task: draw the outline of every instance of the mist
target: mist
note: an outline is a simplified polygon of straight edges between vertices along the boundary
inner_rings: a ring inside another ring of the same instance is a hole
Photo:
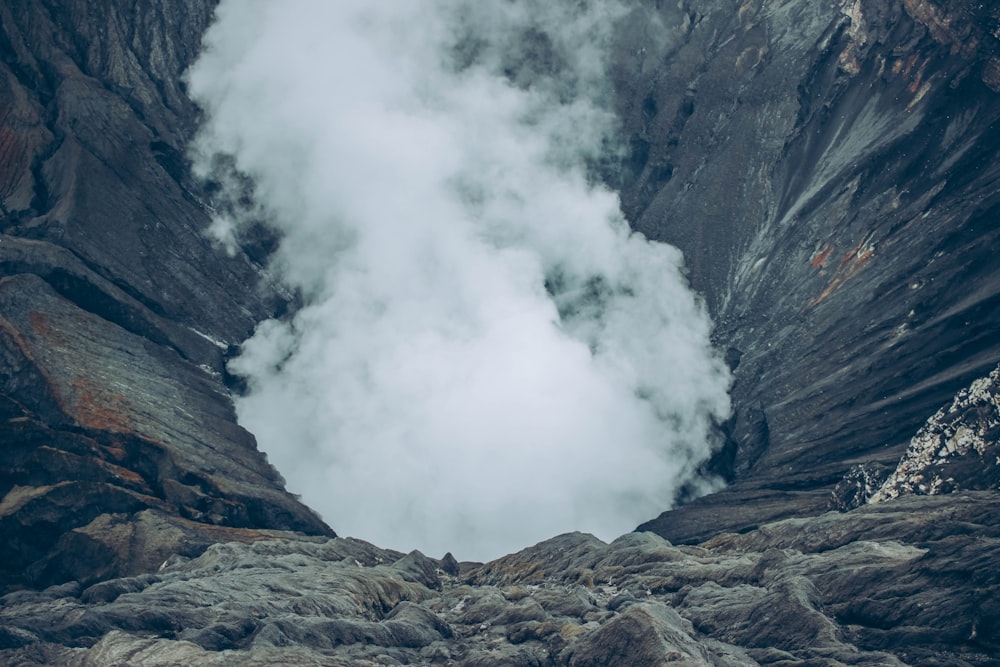
[[[266,271],[302,304],[291,316],[262,322],[229,367],[247,380],[248,392],[236,400],[239,418],[297,494],[338,532],[394,548],[484,561],[566,531],[582,530],[608,540],[665,510],[684,483],[716,484],[695,474],[712,452],[713,424],[728,417],[728,372],[709,342],[712,322],[686,282],[680,251],[631,232],[615,196],[594,174],[621,146],[605,73],[613,26],[627,11],[613,2],[402,0],[396,2],[223,0],[188,81],[191,95],[205,110],[205,122],[193,148],[199,175],[223,183],[220,199],[240,203],[222,208],[210,231],[229,250],[245,242],[250,227],[262,220],[281,238]],[[247,203],[246,184],[235,172],[253,182],[253,199]]]

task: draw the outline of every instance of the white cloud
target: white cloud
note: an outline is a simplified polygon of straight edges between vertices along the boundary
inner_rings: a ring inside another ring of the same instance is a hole
[[[248,377],[250,393],[237,401],[240,417],[296,492],[339,531],[394,548],[469,558],[491,558],[566,530],[585,530],[609,539],[662,510],[709,452],[710,423],[728,415],[728,374],[708,344],[710,322],[684,280],[680,252],[630,233],[614,194],[594,183],[585,169],[615,132],[614,118],[600,104],[607,96],[603,58],[618,9],[612,3],[419,1],[369,3],[356,0],[274,2],[223,0],[202,56],[189,75],[191,92],[208,113],[196,150],[202,155],[227,154],[254,180],[260,215],[283,234],[273,268],[290,287],[301,290],[307,304],[287,322],[263,322],[231,369]]]

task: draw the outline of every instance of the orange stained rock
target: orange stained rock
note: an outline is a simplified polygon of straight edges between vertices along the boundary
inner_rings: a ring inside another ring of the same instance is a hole
[[[815,268],[820,269],[824,267],[833,250],[831,246],[824,246],[823,248],[816,252],[810,260],[810,264]]]
[[[102,461],[102,465],[124,483],[141,487],[148,492],[149,490],[143,477],[133,470],[104,461]]]
[[[102,447],[108,456],[115,461],[120,462],[124,460],[127,454],[124,444],[115,439],[110,442],[102,445]]]
[[[75,402],[75,410],[70,412],[80,426],[91,429],[118,432],[130,432],[134,430],[130,417],[130,407],[124,395],[105,389],[87,377],[79,376],[70,384]]]
[[[847,280],[854,276],[875,254],[875,245],[872,241],[872,237],[870,234],[843,256],[840,264],[833,277],[823,292],[809,303],[808,307],[814,307],[825,300]],[[822,261],[825,262],[832,250],[828,246]],[[816,260],[820,256],[815,256],[812,262],[813,266],[817,266]],[[824,265],[820,262],[819,266]]]

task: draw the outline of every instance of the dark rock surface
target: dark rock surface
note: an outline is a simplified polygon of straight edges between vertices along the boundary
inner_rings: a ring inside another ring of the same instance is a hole
[[[615,185],[637,230],[681,247],[718,324],[717,338],[734,370],[734,420],[723,426],[728,442],[710,466],[730,487],[672,510],[609,545],[585,535],[565,535],[485,565],[402,554],[341,538],[284,490],[282,480],[235,421],[224,370],[225,355],[262,319],[288,306],[262,270],[268,239],[228,257],[206,238],[212,192],[190,178],[184,153],[199,117],[180,81],[212,13],[212,0],[121,1],[11,0],[0,4],[0,569],[0,664],[73,664],[868,665],[998,665],[997,377],[988,375],[1000,359],[1000,8],[959,0],[640,1],[622,26],[614,62],[616,100],[630,148]]]
[[[363,665],[368,664],[557,665],[810,665],[997,664],[999,574],[994,567],[1000,546],[1000,498],[988,491],[930,497],[911,496],[845,513],[781,521],[743,535],[723,534],[700,546],[674,546],[653,533],[632,533],[607,544],[581,533],[563,535],[453,577],[443,571],[440,562],[414,552],[406,556],[351,539],[286,539],[248,544],[217,544],[195,559],[174,557],[153,573],[85,586],[73,584],[7,594],[0,607],[0,659],[9,664],[53,663],[70,665],[279,664]]]
[[[299,530],[330,536],[330,528],[283,490],[281,478],[258,451],[252,436],[239,427],[221,376],[226,348],[239,341],[279,303],[247,256],[226,257],[203,235],[210,216],[188,174],[183,154],[194,127],[195,110],[182,91],[180,74],[197,52],[198,38],[211,16],[210,2],[113,3],[13,1],[0,6],[0,434],[3,456],[0,478],[0,578],[3,587],[95,579],[147,571],[179,549],[190,553],[221,539],[260,539],[259,529]]]
[[[986,2],[912,0],[904,2],[766,3],[754,1],[657,3],[625,33],[617,64],[621,111],[631,134],[633,176],[622,186],[623,201],[638,230],[684,249],[693,284],[703,292],[715,316],[720,346],[733,349],[735,419],[727,426],[732,440],[714,467],[734,482],[729,488],[641,526],[677,541],[701,541],[720,529],[744,530],[777,518],[824,511],[832,488],[855,464],[875,463],[893,468],[919,426],[971,380],[986,375],[1000,359],[1000,133],[1000,100],[994,80],[1000,57],[1000,9]]]

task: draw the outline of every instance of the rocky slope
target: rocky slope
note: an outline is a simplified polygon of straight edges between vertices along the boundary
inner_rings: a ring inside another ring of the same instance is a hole
[[[742,535],[722,534],[700,546],[675,546],[652,533],[630,533],[608,544],[581,533],[563,535],[485,565],[460,569],[452,558],[437,562],[415,551],[406,556],[351,539],[287,539],[251,544],[217,544],[195,559],[173,557],[152,573],[85,586],[74,583],[7,595],[0,610],[0,656],[7,664],[128,665],[388,665],[411,664],[623,666],[640,665],[997,665],[997,551],[1000,546],[1000,499],[990,492],[971,492],[959,496],[911,497],[845,514],[831,513],[810,520],[788,519]]]
[[[262,270],[270,240],[261,236],[230,257],[206,239],[212,191],[189,178],[183,152],[198,119],[180,81],[213,10],[211,1],[11,0],[0,5],[0,584],[0,661],[12,664],[594,664],[996,664],[996,441],[998,334],[1000,159],[1000,9],[964,0],[727,1],[639,2],[620,30],[613,74],[630,153],[613,177],[636,229],[681,247],[718,323],[717,339],[734,368],[735,419],[723,426],[727,444],[709,467],[731,481],[728,488],[660,516],[610,546],[583,535],[562,536],[483,566],[402,554],[340,538],[291,495],[234,417],[224,370],[225,355],[259,320],[288,306]]]
[[[717,339],[736,366],[733,399],[738,414],[728,428],[732,439],[714,467],[734,482],[728,489],[644,525],[673,540],[694,542],[722,528],[744,530],[771,519],[825,510],[830,489],[852,466],[869,461],[892,467],[919,426],[961,388],[992,370],[1000,356],[1000,265],[994,260],[1000,247],[1000,151],[998,81],[1000,9],[970,2],[749,3],[694,3],[649,10],[675,37],[653,44],[659,29],[652,17],[638,18],[619,59],[622,113],[632,131],[632,178],[623,185],[623,197],[638,230],[681,246],[688,260],[693,283],[704,293],[718,320]]]
[[[144,571],[178,549],[191,553],[220,539],[258,539],[258,529],[287,529],[333,535],[323,522],[284,491],[281,478],[256,449],[253,437],[237,426],[229,395],[220,380],[226,348],[245,337],[259,319],[271,313],[280,301],[265,289],[256,290],[260,272],[246,256],[225,257],[203,235],[210,216],[189,179],[182,155],[194,126],[195,110],[182,91],[180,74],[197,51],[197,36],[212,16],[207,3],[111,3],[109,12],[88,2],[25,2],[6,2],[0,9],[0,360],[0,436],[4,456],[0,477],[0,576],[5,586],[36,585]]]

